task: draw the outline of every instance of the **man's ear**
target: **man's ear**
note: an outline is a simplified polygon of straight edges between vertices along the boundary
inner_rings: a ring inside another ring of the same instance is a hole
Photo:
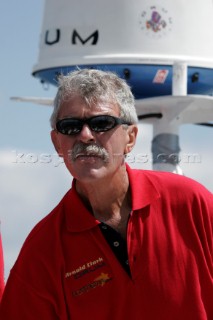
[[[135,125],[130,125],[127,130],[128,130],[128,139],[129,139],[126,145],[125,150],[125,154],[127,154],[131,152],[136,142],[136,139],[138,131],[138,127]]]
[[[61,151],[60,142],[58,136],[58,132],[56,130],[52,130],[51,133],[51,139],[57,153],[58,153],[59,157],[62,157],[63,155]]]

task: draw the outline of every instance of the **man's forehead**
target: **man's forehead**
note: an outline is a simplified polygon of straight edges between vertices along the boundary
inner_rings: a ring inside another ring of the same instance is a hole
[[[73,113],[75,113],[83,110],[87,112],[99,112],[103,111],[105,113],[110,113],[112,112],[118,115],[120,114],[120,108],[118,104],[113,101],[108,101],[104,100],[94,101],[89,103],[84,99],[80,97],[73,97],[70,99],[62,102],[59,109],[59,114],[66,112]]]

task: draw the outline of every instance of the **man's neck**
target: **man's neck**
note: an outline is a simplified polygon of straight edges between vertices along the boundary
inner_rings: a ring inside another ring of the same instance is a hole
[[[114,228],[124,236],[126,232],[126,227],[129,214],[131,210],[131,200],[129,186],[129,181],[125,166],[122,166],[113,176],[108,179],[98,180],[94,181],[91,183],[86,183],[84,184],[78,181],[76,183],[76,189],[79,195],[87,207],[92,213],[97,220],[104,222]]]

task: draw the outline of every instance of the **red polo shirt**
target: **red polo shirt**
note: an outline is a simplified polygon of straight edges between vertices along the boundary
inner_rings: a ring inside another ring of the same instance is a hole
[[[213,250],[213,195],[199,184],[187,178],[173,174],[148,171],[133,170],[127,167],[129,177],[132,197],[132,212],[129,219],[127,234],[127,247],[131,276],[126,272],[117,259],[103,235],[98,225],[99,223],[86,208],[76,193],[74,185],[54,210],[35,227],[28,237],[10,274],[2,300],[0,315],[0,320],[57,320],[83,320],[87,319],[98,320],[171,320],[208,320],[213,319],[213,266],[212,262]]]
[[[4,266],[3,251],[2,244],[1,231],[0,233],[0,300],[1,302],[2,293],[3,295],[4,285]]]

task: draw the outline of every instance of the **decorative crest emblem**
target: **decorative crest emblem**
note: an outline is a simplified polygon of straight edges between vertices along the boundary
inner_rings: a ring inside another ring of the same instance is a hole
[[[169,15],[167,10],[164,8],[156,6],[151,6],[146,9],[141,13],[139,22],[141,26],[141,30],[143,30],[148,35],[153,38],[160,38],[164,35],[169,31],[171,31],[172,23],[172,19]]]

